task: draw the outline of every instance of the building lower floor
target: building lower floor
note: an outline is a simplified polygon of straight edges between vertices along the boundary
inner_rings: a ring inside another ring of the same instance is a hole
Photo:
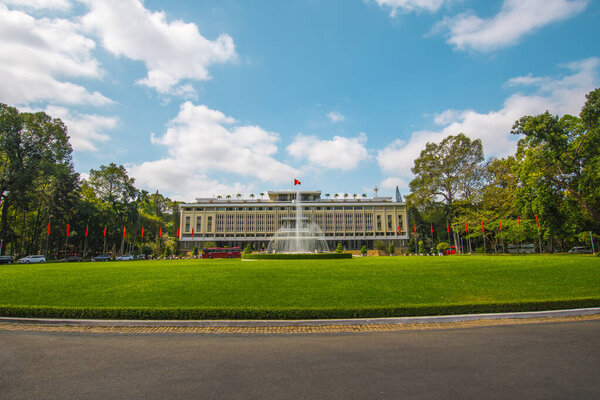
[[[271,238],[216,238],[209,240],[203,239],[184,238],[179,243],[179,252],[182,254],[189,252],[196,246],[200,249],[213,246],[218,247],[238,247],[245,248],[249,243],[254,251],[263,251],[267,249]],[[386,250],[391,242],[398,251],[407,248],[408,244],[408,239],[383,237],[377,238],[351,238],[341,237],[337,238],[325,238],[330,251],[335,251],[339,242],[345,250],[360,250],[364,245],[368,250],[372,250],[379,246],[383,246]]]

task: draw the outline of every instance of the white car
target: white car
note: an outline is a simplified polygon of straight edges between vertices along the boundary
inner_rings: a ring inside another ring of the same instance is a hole
[[[123,255],[116,258],[117,261],[133,261],[134,259],[133,255]]]
[[[23,263],[27,264],[32,263],[43,263],[47,262],[45,256],[41,255],[32,255],[25,257],[18,260],[18,263]]]

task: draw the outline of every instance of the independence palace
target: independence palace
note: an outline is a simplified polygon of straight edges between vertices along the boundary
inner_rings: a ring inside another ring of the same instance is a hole
[[[334,250],[339,241],[347,250],[358,250],[364,245],[373,250],[374,241],[379,240],[386,242],[387,247],[391,241],[398,247],[404,246],[408,238],[406,205],[402,202],[393,202],[391,197],[322,199],[320,191],[269,191],[267,199],[237,200],[230,199],[198,198],[195,203],[180,205],[180,251],[189,251],[196,245],[201,249],[210,241],[221,247],[245,246],[249,243],[255,250],[266,249],[270,239],[282,225],[283,221],[295,217],[297,192],[301,197],[302,215],[318,225],[323,232],[330,250]]]

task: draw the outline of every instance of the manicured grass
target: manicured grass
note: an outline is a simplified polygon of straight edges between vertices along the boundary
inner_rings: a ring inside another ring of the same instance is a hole
[[[483,312],[590,306],[600,306],[600,258],[589,256],[546,256],[507,257],[469,256],[434,257],[369,257],[346,260],[266,260],[242,261],[238,259],[149,261],[27,265],[0,265],[0,315],[141,318],[321,318],[327,317],[425,315],[444,313]]]

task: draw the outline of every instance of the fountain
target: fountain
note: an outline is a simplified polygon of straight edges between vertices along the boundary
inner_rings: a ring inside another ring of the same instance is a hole
[[[275,234],[269,243],[267,249],[267,253],[282,253],[287,254],[310,253],[328,253],[329,249],[323,233],[319,226],[309,220],[309,218],[303,216],[300,191],[296,191],[296,213],[295,217],[287,217],[282,219],[283,225]]]

